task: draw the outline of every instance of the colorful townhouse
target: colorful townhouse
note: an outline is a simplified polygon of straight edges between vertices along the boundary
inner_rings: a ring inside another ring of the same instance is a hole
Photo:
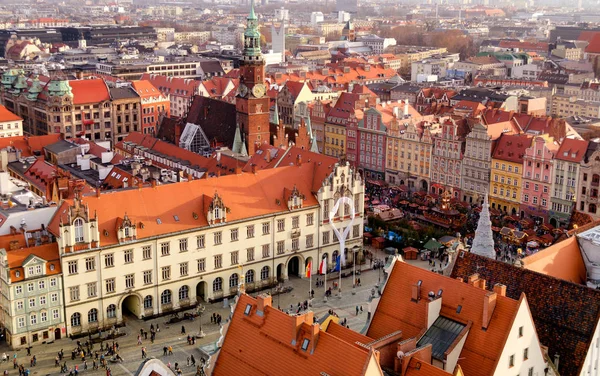
[[[559,148],[559,144],[551,137],[544,135],[533,138],[531,146],[526,149],[523,158],[523,173],[522,202],[519,211],[521,218],[529,217],[533,219],[537,225],[548,221],[548,216],[551,203],[551,190],[554,165],[554,157]]]
[[[457,122],[451,118],[447,118],[441,121],[441,131],[433,136],[433,150],[431,174],[431,193],[441,194],[448,189],[454,198],[460,198],[462,160],[464,155],[465,141],[466,136],[469,132],[468,127],[464,121]]]
[[[489,199],[491,207],[498,210],[515,215],[519,214],[521,200],[523,173],[522,175],[524,151],[531,145],[531,135],[524,134],[516,135],[503,134],[499,139],[492,155],[491,180],[489,195]]]

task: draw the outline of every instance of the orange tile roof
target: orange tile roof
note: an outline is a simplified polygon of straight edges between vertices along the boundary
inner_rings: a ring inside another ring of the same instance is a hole
[[[588,147],[589,142],[584,140],[579,140],[567,138],[563,140],[559,149],[555,156],[555,159],[560,160],[571,162],[580,163],[584,157]]]
[[[523,259],[524,268],[567,281],[585,285],[587,274],[585,264],[577,241],[577,237],[573,236],[551,246]]]
[[[375,340],[364,335],[340,325],[334,321],[330,321],[326,328],[326,332],[348,343],[354,343],[358,342],[365,345]]]
[[[520,129],[514,122],[510,121],[506,121],[504,122],[500,122],[487,125],[487,133],[491,140],[495,140],[499,138],[503,134],[520,134]]]
[[[515,135],[503,134],[498,139],[497,144],[494,150],[492,157],[496,159],[502,160],[515,163],[522,163],[525,150],[531,146],[532,135],[523,134]]]
[[[197,80],[165,76],[166,75],[144,73],[141,78],[141,80],[151,82],[153,86],[159,89],[164,94],[171,94],[192,96],[197,93],[197,88],[201,82]]]
[[[32,153],[37,152],[41,153],[44,147],[51,144],[57,142],[62,139],[61,134],[53,134],[49,135],[34,136],[26,137],[25,139],[29,147],[29,151]]]
[[[10,111],[4,106],[0,104],[0,122],[18,121],[22,121],[23,119]]]
[[[110,100],[110,95],[107,86],[103,79],[85,79],[81,80],[70,80],[69,84],[71,87],[73,95],[73,104],[76,105],[98,103]]]
[[[142,98],[150,98],[155,97],[162,96],[162,94],[150,81],[146,80],[139,80],[131,82],[134,89],[138,94]]]
[[[59,256],[58,243],[50,243],[43,245],[15,250],[7,250],[7,258],[10,270],[10,275],[12,283],[13,282],[24,280],[23,263],[25,261],[32,255],[36,256],[46,261],[46,275],[56,275],[61,273],[61,265]],[[16,271],[20,271],[20,277],[16,276]],[[49,267],[53,264],[53,268]]]
[[[496,306],[487,330],[481,330],[483,323],[484,298],[490,291],[398,261],[394,265],[386,283],[384,291],[366,335],[373,338],[379,338],[402,329],[404,338],[417,337],[427,326],[427,312],[428,292],[443,290],[441,315],[449,319],[466,324],[472,321],[472,328],[469,332],[458,362],[467,375],[491,375],[495,369],[518,309],[519,302],[503,296],[497,296]],[[412,288],[418,281],[422,281],[420,301],[416,303],[411,300]],[[457,314],[457,308],[460,304],[461,310]]]
[[[364,375],[373,354],[366,348],[357,346],[318,329],[318,324],[312,324],[313,313],[309,312],[303,315],[289,315],[270,306],[266,306],[262,314],[257,313],[257,300],[243,293],[239,298],[221,348],[215,361],[213,376],[246,375],[291,375],[317,375],[321,374],[351,376]],[[300,349],[306,337],[310,340],[307,351]],[[244,312],[248,304],[252,307],[248,316]],[[339,358],[343,353],[343,360]],[[268,353],[268,359],[264,357]]]
[[[210,201],[216,192],[222,197],[224,204],[231,210],[227,214],[227,221],[231,221],[289,211],[283,199],[284,189],[293,189],[294,185],[305,197],[304,207],[319,205],[313,193],[314,185],[314,175],[319,171],[316,162],[306,162],[301,165],[262,170],[254,174],[246,173],[161,185],[154,187],[114,191],[102,194],[98,197],[93,195],[83,197],[83,204],[88,205],[90,212],[97,212],[99,222],[98,226],[101,235],[100,242],[103,246],[118,244],[115,228],[116,221],[126,213],[135,223],[143,223],[145,227],[136,229],[138,239],[195,229],[208,226],[206,218],[206,202]],[[58,234],[58,227],[61,219],[66,222],[67,206],[62,206],[47,226],[54,234]],[[103,235],[105,229],[109,234]],[[64,202],[71,204],[71,200]]]

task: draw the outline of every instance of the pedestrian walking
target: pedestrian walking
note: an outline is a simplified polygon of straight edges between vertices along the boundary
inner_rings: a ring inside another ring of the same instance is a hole
[[[169,345],[168,348],[168,355],[173,355],[173,350],[171,345]]]
[[[196,363],[195,359],[193,355],[190,356],[191,360],[191,365],[194,366],[196,365]]]
[[[137,345],[141,345],[142,344],[142,340],[140,335],[138,335],[137,340]]]
[[[181,330],[181,334],[186,334],[185,328],[182,324]]]
[[[189,355],[187,358],[187,366],[189,367],[191,363],[191,359]]]
[[[168,351],[168,347],[164,346],[166,347],[163,347],[163,356],[166,356]]]
[[[356,317],[359,313],[359,308],[360,307],[356,306]]]

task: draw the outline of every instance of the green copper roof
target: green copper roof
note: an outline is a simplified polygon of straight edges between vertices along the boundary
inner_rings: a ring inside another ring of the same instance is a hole
[[[254,0],[251,0],[251,7],[250,12],[247,18],[249,20],[256,20],[257,18],[255,14],[254,7]]]

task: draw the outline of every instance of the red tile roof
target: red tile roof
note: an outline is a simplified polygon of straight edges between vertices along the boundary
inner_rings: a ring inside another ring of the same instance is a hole
[[[146,98],[163,97],[161,92],[148,80],[139,80],[131,82],[134,89],[138,94],[142,98]]]
[[[587,274],[585,264],[576,237],[573,236],[551,246],[523,259],[524,268],[564,280],[580,284],[586,284]]]
[[[0,122],[22,121],[23,119],[10,111],[4,106],[0,104]]]
[[[483,319],[484,301],[488,291],[451,278],[440,275],[403,262],[396,261],[385,285],[384,291],[366,335],[373,338],[380,338],[399,330],[403,331],[403,338],[417,337],[423,330],[427,329],[427,315],[428,293],[443,290],[441,316],[465,324],[472,323],[472,328],[469,332],[458,362],[467,375],[489,375],[493,374],[515,317],[520,303],[515,300],[498,295],[495,308],[487,329],[482,331]],[[422,282],[420,299],[417,303],[411,300],[413,285],[417,285],[418,281]],[[461,306],[460,313],[457,313],[457,306]]]
[[[73,104],[76,105],[98,103],[110,100],[110,96],[109,91],[103,79],[86,79],[82,80],[70,80],[69,85],[71,86],[73,97]]]
[[[134,189],[104,193],[97,197],[93,195],[83,197],[83,204],[88,205],[91,213],[96,211],[99,219],[100,243],[104,246],[118,243],[115,228],[116,221],[126,213],[135,223],[143,223],[145,227],[137,229],[137,238],[140,239],[208,226],[206,216],[207,204],[217,192],[229,210],[227,214],[227,221],[231,221],[289,211],[283,197],[284,189],[293,189],[294,185],[305,197],[304,207],[318,204],[313,194],[314,184],[314,176],[319,170],[316,162],[306,162],[299,166],[292,166],[258,171],[254,174],[250,173],[236,174],[187,182],[169,184],[148,188]],[[58,234],[58,228],[61,218],[66,222],[66,208],[60,207],[48,227],[54,234]],[[103,234],[106,229],[108,235]]]
[[[216,358],[213,373],[216,376],[247,375],[271,375],[275,376],[286,375],[335,375],[352,376],[364,375],[374,354],[367,348],[350,343],[319,329],[318,324],[313,324],[313,313],[309,312],[302,315],[289,315],[268,305],[259,313],[257,300],[243,293],[237,302],[232,319],[227,328],[224,340]],[[303,351],[301,347],[305,339],[309,340],[308,349]],[[244,312],[248,305],[252,308],[247,316]],[[268,359],[264,357],[268,353]],[[375,366],[379,368],[376,361]]]
[[[584,157],[586,153],[589,143],[589,141],[570,139],[563,139],[561,146],[555,156],[555,159],[570,162],[580,163]]]
[[[7,250],[7,257],[10,270],[10,276],[12,282],[20,281],[24,279],[23,262],[27,260],[31,255],[36,256],[46,261],[46,275],[56,275],[61,273],[61,265],[59,256],[58,243],[50,243],[43,245],[15,250]],[[17,271],[19,272],[19,277],[15,276]],[[23,237],[22,233],[19,237]]]
[[[502,134],[498,140],[492,156],[493,158],[515,163],[522,163],[524,154],[526,149],[531,146],[532,135],[523,134],[515,135],[506,134]]]

